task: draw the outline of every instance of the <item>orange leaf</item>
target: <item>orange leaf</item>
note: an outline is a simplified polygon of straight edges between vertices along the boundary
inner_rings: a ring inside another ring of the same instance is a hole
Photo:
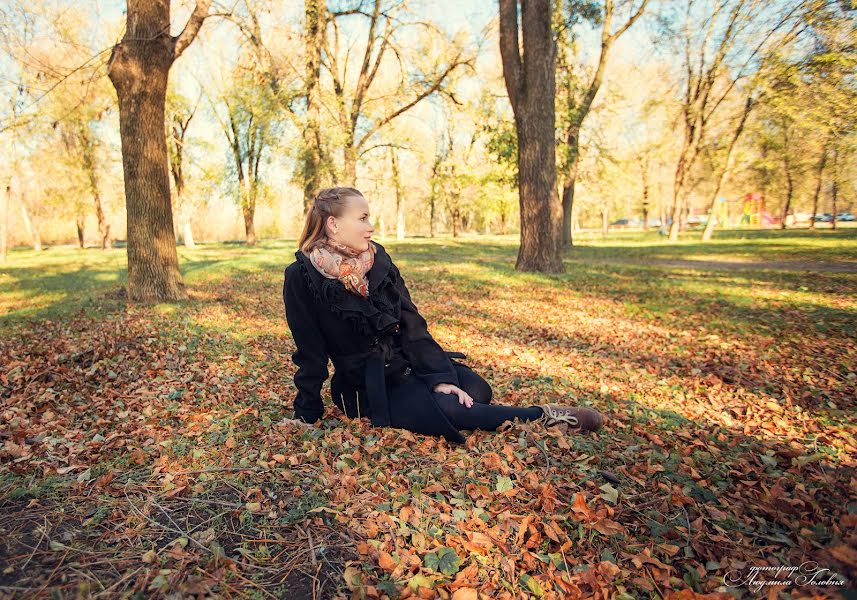
[[[236,444],[235,440],[233,436],[229,436],[226,440],[224,446],[229,449],[233,449],[234,448]]]
[[[620,524],[610,519],[603,518],[593,523],[592,526],[595,530],[604,535],[609,536],[625,533],[624,527]]]
[[[574,502],[571,508],[574,512],[580,513],[588,518],[591,516],[591,512],[582,494],[576,492]]]
[[[386,571],[392,572],[397,566],[397,564],[393,557],[388,553],[384,551],[379,551],[379,566]]]

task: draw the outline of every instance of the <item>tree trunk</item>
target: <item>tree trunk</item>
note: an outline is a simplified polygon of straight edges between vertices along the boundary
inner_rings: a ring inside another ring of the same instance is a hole
[[[76,218],[76,229],[79,246],[79,248],[84,249],[85,247],[85,217],[82,215],[78,215]]]
[[[574,211],[574,188],[577,177],[577,161],[574,162],[562,185],[562,244],[564,248],[570,248],[574,246],[574,240],[571,215]]]
[[[722,187],[723,182],[728,171],[731,157],[735,146],[742,133],[748,117],[752,109],[754,104],[752,97],[748,95],[738,124],[728,146],[723,170],[719,174],[714,192],[711,196],[708,205],[708,220],[704,229],[702,239],[704,241],[710,241],[714,229],[715,215],[714,215],[717,198]]]
[[[838,191],[838,148],[834,147],[833,154],[832,193],[832,213],[831,226],[834,231],[836,228],[837,203]]]
[[[32,220],[29,213],[23,191],[19,191],[19,203],[23,222],[29,238],[30,238],[34,250],[38,251],[42,251],[42,244],[38,227]]]
[[[562,260],[562,204],[556,189],[555,129],[555,77],[556,45],[551,26],[550,0],[529,0],[522,5],[523,52],[518,43],[518,0],[500,0],[500,43],[505,83],[512,104],[518,138],[519,196],[521,222],[521,243],[516,263],[516,270],[555,273],[565,272]]]
[[[2,205],[0,205],[0,262],[6,262],[7,258],[9,227],[9,209],[11,202],[11,182],[6,184],[2,200]]]
[[[572,223],[572,218],[574,195],[578,168],[579,152],[579,128],[573,127],[568,130],[566,143],[569,148],[569,152],[573,158],[567,172],[563,183],[562,202],[563,221],[562,232],[562,244],[564,248],[569,248],[573,246]]]
[[[397,154],[395,148],[391,148],[391,157],[393,181],[396,197],[397,231],[397,240],[404,240],[406,231],[405,228],[405,209]]]
[[[602,236],[607,236],[609,229],[609,224],[608,211],[606,208],[601,210],[602,220]]]
[[[786,217],[789,211],[793,194],[793,187],[794,187],[792,175],[787,158],[784,157],[783,161],[787,184],[786,189],[786,196],[785,201],[781,215],[781,229],[786,229]]]
[[[190,248],[196,248],[191,225],[190,218],[185,216],[184,220],[183,231],[183,239],[185,247]]]
[[[165,124],[165,98],[169,69],[176,58],[192,43],[209,11],[211,0],[198,0],[190,18],[177,38],[170,35],[170,0],[127,0],[125,35],[113,48],[107,67],[108,76],[117,92],[127,217],[128,299],[134,301],[174,301],[187,299],[187,293],[179,270],[170,196]]]
[[[184,195],[184,185],[176,181],[176,191],[177,203],[179,207],[178,211],[181,230],[181,235],[183,243],[186,248],[196,248],[191,225],[191,212],[188,207]]]
[[[95,149],[95,144],[92,138],[92,134],[85,123],[81,123],[79,129],[78,136],[82,150],[82,155],[83,165],[88,177],[90,191],[93,196],[98,227],[100,246],[102,250],[107,248],[109,237],[109,228],[103,208],[100,194],[98,174],[98,165],[96,164]],[[80,246],[83,247],[82,241]]]
[[[303,177],[304,211],[308,210],[321,186],[322,153],[320,123],[320,105],[318,97],[322,48],[327,20],[327,10],[325,2],[321,0],[305,0],[305,27],[304,34],[305,60],[305,78],[306,120],[303,130],[304,147],[303,152]]]
[[[823,181],[823,172],[827,158],[827,149],[825,146],[822,150],[822,155],[818,163],[816,183],[813,199],[813,205],[809,227],[814,230],[815,224],[815,219],[818,209],[819,199]]]
[[[108,65],[108,75],[116,90],[119,104],[120,128],[127,216],[128,298],[133,301],[173,301],[187,299],[187,293],[179,270],[171,206],[165,127],[165,97],[169,70],[175,57],[175,43],[169,34],[170,24],[169,0],[128,0],[126,33],[121,42],[114,47]]]
[[[357,151],[353,144],[353,140],[344,147],[344,181],[343,185],[350,186],[354,186],[356,181],[356,173]]]

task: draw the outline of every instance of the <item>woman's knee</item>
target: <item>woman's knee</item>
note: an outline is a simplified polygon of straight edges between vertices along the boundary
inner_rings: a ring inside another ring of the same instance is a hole
[[[484,404],[489,404],[493,397],[493,391],[489,383],[480,375],[467,366],[455,364],[455,366],[459,379],[460,387],[472,397],[477,402]]]

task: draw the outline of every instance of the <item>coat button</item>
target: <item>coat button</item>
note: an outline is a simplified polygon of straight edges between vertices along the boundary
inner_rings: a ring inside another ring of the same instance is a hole
[[[389,367],[390,365],[390,364],[388,361],[386,364],[385,362],[385,367]]]

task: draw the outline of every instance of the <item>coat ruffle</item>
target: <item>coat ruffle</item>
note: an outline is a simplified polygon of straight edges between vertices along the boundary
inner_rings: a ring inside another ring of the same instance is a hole
[[[308,258],[299,250],[295,253],[308,286],[317,302],[326,306],[333,314],[349,323],[353,330],[362,336],[383,335],[391,331],[399,321],[401,310],[401,301],[393,303],[386,292],[387,286],[392,284],[389,260],[386,253],[377,253],[375,266],[369,271],[370,287],[369,298],[365,299],[347,290],[340,280],[323,277],[309,262]]]

